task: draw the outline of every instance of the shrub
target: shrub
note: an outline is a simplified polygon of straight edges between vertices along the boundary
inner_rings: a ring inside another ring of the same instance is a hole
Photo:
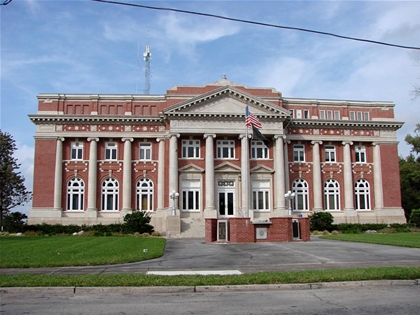
[[[309,216],[310,223],[310,227],[311,231],[318,230],[318,231],[322,231],[326,230],[331,232],[333,230],[333,226],[332,224],[334,219],[331,213],[327,212],[316,212]]]
[[[412,211],[410,217],[410,223],[416,224],[415,225],[415,226],[420,227],[420,209],[415,209],[413,210]]]
[[[154,230],[154,228],[149,223],[151,219],[150,215],[144,212],[139,211],[131,214],[127,214],[124,218],[124,220],[123,229],[124,233],[131,234],[137,232],[141,234],[146,233],[151,234]]]

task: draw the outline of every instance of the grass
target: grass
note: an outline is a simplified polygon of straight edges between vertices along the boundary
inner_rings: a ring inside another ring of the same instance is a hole
[[[340,234],[336,235],[320,236],[320,238],[334,240],[344,241],[359,242],[375,244],[386,245],[398,246],[403,247],[420,248],[420,233],[391,233],[387,234]]]
[[[265,272],[253,274],[222,276],[213,275],[209,276],[160,276],[137,274],[93,275],[34,275],[30,274],[10,275],[0,275],[0,287],[32,287],[55,286],[88,287],[105,286],[109,287],[118,286],[200,286],[225,285],[279,284],[349,281],[378,280],[395,280],[399,279],[414,280],[420,278],[420,267],[384,267],[380,268],[342,269],[301,271],[293,272]]]
[[[125,263],[141,261],[156,258],[162,256],[166,240],[162,238],[124,237],[89,237],[73,236],[35,237],[25,236],[23,237],[0,237],[0,245],[1,251],[0,268],[21,268],[71,266],[79,266],[102,265]]]

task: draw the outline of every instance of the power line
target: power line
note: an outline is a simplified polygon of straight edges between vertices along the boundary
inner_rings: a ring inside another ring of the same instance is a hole
[[[11,2],[13,1],[11,0],[5,0],[0,4],[2,5],[6,5],[10,3]]]
[[[420,47],[399,45],[385,42],[359,38],[340,35],[332,33],[319,31],[308,29],[288,26],[284,26],[241,19],[225,17],[225,16],[218,15],[193,11],[183,10],[171,8],[149,6],[138,4],[120,2],[116,1],[102,0],[90,0],[92,1],[113,4],[129,6],[155,10],[168,11],[210,17],[231,21],[244,23],[275,28],[291,30],[299,31],[317,34],[322,35],[330,36],[342,39],[350,40],[375,44],[393,47],[398,48],[416,50],[420,50]]]

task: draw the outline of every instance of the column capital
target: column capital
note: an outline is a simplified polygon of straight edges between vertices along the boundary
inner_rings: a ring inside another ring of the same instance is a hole
[[[273,138],[275,140],[279,139],[286,140],[286,136],[282,135],[274,135]]]
[[[209,137],[212,137],[213,139],[216,138],[216,134],[204,134],[203,137],[205,139]]]
[[[132,138],[122,138],[122,140],[121,138],[122,142],[128,141],[133,142],[134,139]]]
[[[169,134],[168,137],[169,138],[175,137],[178,138],[180,137],[180,134],[178,133],[172,133],[174,134]]]
[[[246,134],[241,134],[237,137],[241,140],[243,139],[246,138]],[[250,133],[249,135],[248,133],[248,139],[252,138],[251,137]]]
[[[88,140],[89,142],[92,141],[98,142],[99,140],[99,138],[87,138],[87,142]]]
[[[313,145],[317,144],[322,145],[323,142],[320,140],[315,140],[311,141],[312,146]]]
[[[342,145],[344,145],[344,146],[348,144],[351,146],[352,144],[353,146],[353,142],[351,141],[342,141]]]
[[[65,141],[65,138],[63,137],[57,137],[58,138],[55,140],[63,142]]]
[[[164,137],[158,137],[160,138],[156,138],[157,143],[158,142],[162,142],[166,140],[168,138]]]

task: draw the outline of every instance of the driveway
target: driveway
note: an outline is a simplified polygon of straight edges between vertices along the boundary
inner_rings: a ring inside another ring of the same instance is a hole
[[[420,266],[420,249],[358,243],[324,240],[317,237],[312,237],[310,242],[270,243],[212,244],[205,244],[203,238],[194,238],[190,239],[180,238],[168,239],[164,254],[161,258],[141,262],[107,266],[81,267],[41,268],[17,269],[0,269],[0,274],[17,274],[21,273],[44,274],[93,274],[146,273],[152,271],[196,271],[235,270],[244,273],[254,273],[264,271],[288,271],[303,270],[393,266]]]

